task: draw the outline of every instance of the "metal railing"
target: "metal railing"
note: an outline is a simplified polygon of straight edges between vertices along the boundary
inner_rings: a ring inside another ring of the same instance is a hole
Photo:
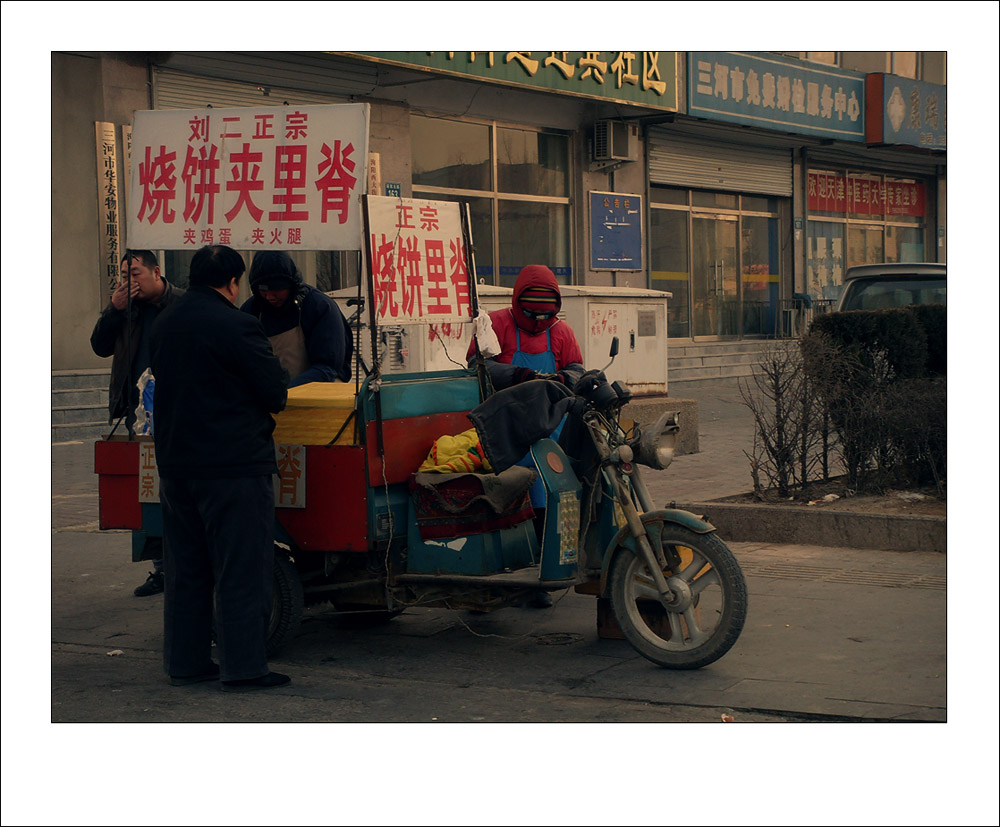
[[[774,338],[797,338],[808,333],[809,326],[815,316],[831,312],[835,303],[834,299],[813,299],[794,298],[778,300],[778,312],[775,318]]]

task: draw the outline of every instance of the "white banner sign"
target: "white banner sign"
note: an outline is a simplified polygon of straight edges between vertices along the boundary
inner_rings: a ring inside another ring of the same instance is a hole
[[[366,187],[369,110],[367,103],[322,106],[136,111],[133,124],[128,207],[128,247],[135,249],[196,249],[207,244],[222,244],[239,249],[355,250],[363,246],[361,199]]]
[[[370,234],[369,249],[374,285],[377,322],[387,324],[429,324],[467,321],[472,318],[469,279],[459,203],[378,196],[367,196]]]

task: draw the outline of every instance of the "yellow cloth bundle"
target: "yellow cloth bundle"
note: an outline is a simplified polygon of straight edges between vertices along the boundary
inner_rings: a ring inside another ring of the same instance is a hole
[[[472,429],[454,436],[440,436],[434,443],[427,457],[418,469],[419,473],[431,472],[444,473],[475,473],[480,472],[491,473],[492,469],[483,452],[476,429]]]

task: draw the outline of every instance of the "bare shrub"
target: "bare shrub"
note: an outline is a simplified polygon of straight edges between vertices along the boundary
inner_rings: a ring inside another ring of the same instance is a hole
[[[762,351],[751,380],[739,380],[741,397],[754,416],[755,429],[752,452],[744,452],[750,463],[755,495],[761,499],[764,489],[774,489],[781,497],[787,497],[793,487],[804,486],[819,475],[828,480],[829,431],[826,425],[826,414],[812,389],[797,342],[773,342]]]

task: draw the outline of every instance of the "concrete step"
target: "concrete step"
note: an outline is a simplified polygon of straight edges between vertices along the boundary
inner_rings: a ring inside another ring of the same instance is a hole
[[[740,353],[735,352],[722,354],[708,353],[696,356],[689,356],[669,359],[668,368],[672,370],[713,366],[740,365],[756,365],[760,355],[756,352],[748,352]]]
[[[52,390],[52,408],[58,408],[101,405],[106,406],[108,398],[108,387],[84,387]]]
[[[98,422],[106,422],[108,410],[106,402],[97,404],[60,406],[52,406],[52,425],[75,424]]]
[[[751,341],[727,342],[692,343],[688,342],[680,344],[670,341],[668,351],[670,358],[678,357],[684,357],[706,353],[710,353],[715,355],[729,353],[756,353],[771,344],[771,340],[764,341],[755,340]]]
[[[106,392],[110,381],[110,366],[105,369],[85,369],[65,371],[52,371],[52,391],[78,388],[86,388],[103,387]]]
[[[51,428],[51,437],[52,443],[59,443],[76,441],[91,442],[105,437],[112,429],[105,420],[98,422],[92,422],[57,424],[53,424]],[[115,433],[124,433],[124,423]]]
[[[740,378],[750,377],[759,361],[761,352],[774,344],[770,340],[751,341],[671,344],[668,351],[668,378],[671,388],[677,383],[697,383],[705,385],[724,381],[735,382]]]

